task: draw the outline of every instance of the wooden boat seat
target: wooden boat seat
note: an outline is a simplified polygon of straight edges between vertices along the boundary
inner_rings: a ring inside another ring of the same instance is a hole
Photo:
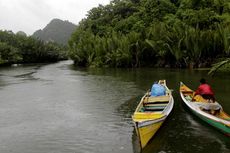
[[[144,109],[145,113],[147,111],[154,111],[152,112],[157,111],[163,111],[164,110],[166,106],[145,106]]]
[[[154,104],[152,105],[161,104],[166,104],[166,105],[170,102],[166,101],[156,101],[158,102],[153,102],[143,103],[145,107],[145,105]]]
[[[157,106],[161,107],[169,105],[168,104],[168,102],[159,102],[157,103],[145,103],[144,106],[146,107]]]
[[[163,111],[168,104],[168,101],[162,101],[158,102],[154,102],[142,103],[144,104],[140,111],[141,112],[154,112]]]
[[[165,109],[145,109],[144,112],[160,112],[164,110]]]
[[[161,102],[167,102],[167,104],[170,98],[170,96],[166,95],[168,96],[159,96],[155,97],[151,96],[152,97],[147,97],[144,99],[144,103],[148,103]]]

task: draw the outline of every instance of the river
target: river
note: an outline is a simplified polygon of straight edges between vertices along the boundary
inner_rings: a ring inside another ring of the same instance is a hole
[[[230,85],[229,73],[219,74],[213,77],[207,76],[207,71],[144,68],[136,69],[109,69],[77,68],[73,66],[72,61],[63,61],[52,64],[40,64],[16,66],[0,68],[0,153],[139,153],[140,149],[137,137],[132,123],[131,116],[135,109],[141,97],[154,81],[160,79],[166,79],[168,87],[173,90],[175,105],[172,113],[148,145],[142,152],[149,153],[230,153],[230,140],[229,138],[191,114],[184,106],[179,96],[179,82],[182,81],[190,87],[195,88],[199,85],[199,79],[204,76],[212,86],[216,94],[216,97],[223,107],[226,112],[230,114],[230,99],[229,97]]]

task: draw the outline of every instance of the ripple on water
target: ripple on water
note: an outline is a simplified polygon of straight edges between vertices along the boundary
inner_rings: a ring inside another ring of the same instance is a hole
[[[132,123],[131,116],[145,91],[151,85],[152,81],[161,78],[166,78],[170,84],[170,88],[178,89],[178,80],[195,80],[202,75],[196,72],[194,78],[189,71],[170,71],[150,69],[80,69],[73,67],[69,61],[40,66],[19,67],[11,69],[0,70],[0,131],[0,152],[7,153],[45,153],[49,152],[54,153],[106,153],[110,152],[115,153],[140,153],[139,143]],[[174,92],[175,98],[175,106],[173,114],[168,118],[162,127],[154,138],[143,152],[144,153],[170,152],[175,153],[191,153],[196,152],[201,153],[210,152],[210,145],[213,152],[229,153],[229,139],[217,131],[204,124],[195,118],[180,105],[181,99],[177,96],[177,92]],[[227,94],[227,87],[225,91]]]

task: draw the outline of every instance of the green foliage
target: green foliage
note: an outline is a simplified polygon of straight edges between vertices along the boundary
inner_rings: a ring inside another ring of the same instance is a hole
[[[0,64],[16,63],[21,61],[22,59],[22,58],[19,53],[18,49],[14,47],[7,44],[8,43],[0,42]]]
[[[219,26],[218,30],[220,37],[220,41],[222,44],[224,52],[228,55],[230,55],[230,27],[224,28],[221,26]]]
[[[16,34],[13,33],[9,31],[0,31],[0,65],[4,64],[23,63],[45,62],[58,61],[56,60],[66,59],[67,57],[65,50],[64,52],[64,47],[54,43],[48,42],[50,43],[45,43],[41,41],[31,37],[27,37],[24,33],[20,32]]]
[[[215,74],[216,72],[217,71],[221,68],[230,63],[230,58],[228,58],[220,62],[214,64],[212,68],[211,69],[208,74],[211,75]]]
[[[69,55],[74,60],[77,65],[86,66],[103,67],[101,66],[120,67],[160,66],[181,67],[203,67],[210,66],[214,58],[229,56],[230,50],[229,43],[230,45],[230,32],[229,28],[230,22],[230,3],[226,0],[140,0],[113,0],[109,4],[104,6],[100,5],[94,8],[88,12],[87,18],[82,20],[79,24],[76,30],[69,41]]]

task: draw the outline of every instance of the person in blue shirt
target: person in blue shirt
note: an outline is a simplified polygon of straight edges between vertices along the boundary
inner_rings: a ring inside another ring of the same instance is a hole
[[[162,96],[166,94],[166,90],[164,86],[161,85],[156,82],[154,82],[153,86],[152,84],[151,92],[151,96]]]

